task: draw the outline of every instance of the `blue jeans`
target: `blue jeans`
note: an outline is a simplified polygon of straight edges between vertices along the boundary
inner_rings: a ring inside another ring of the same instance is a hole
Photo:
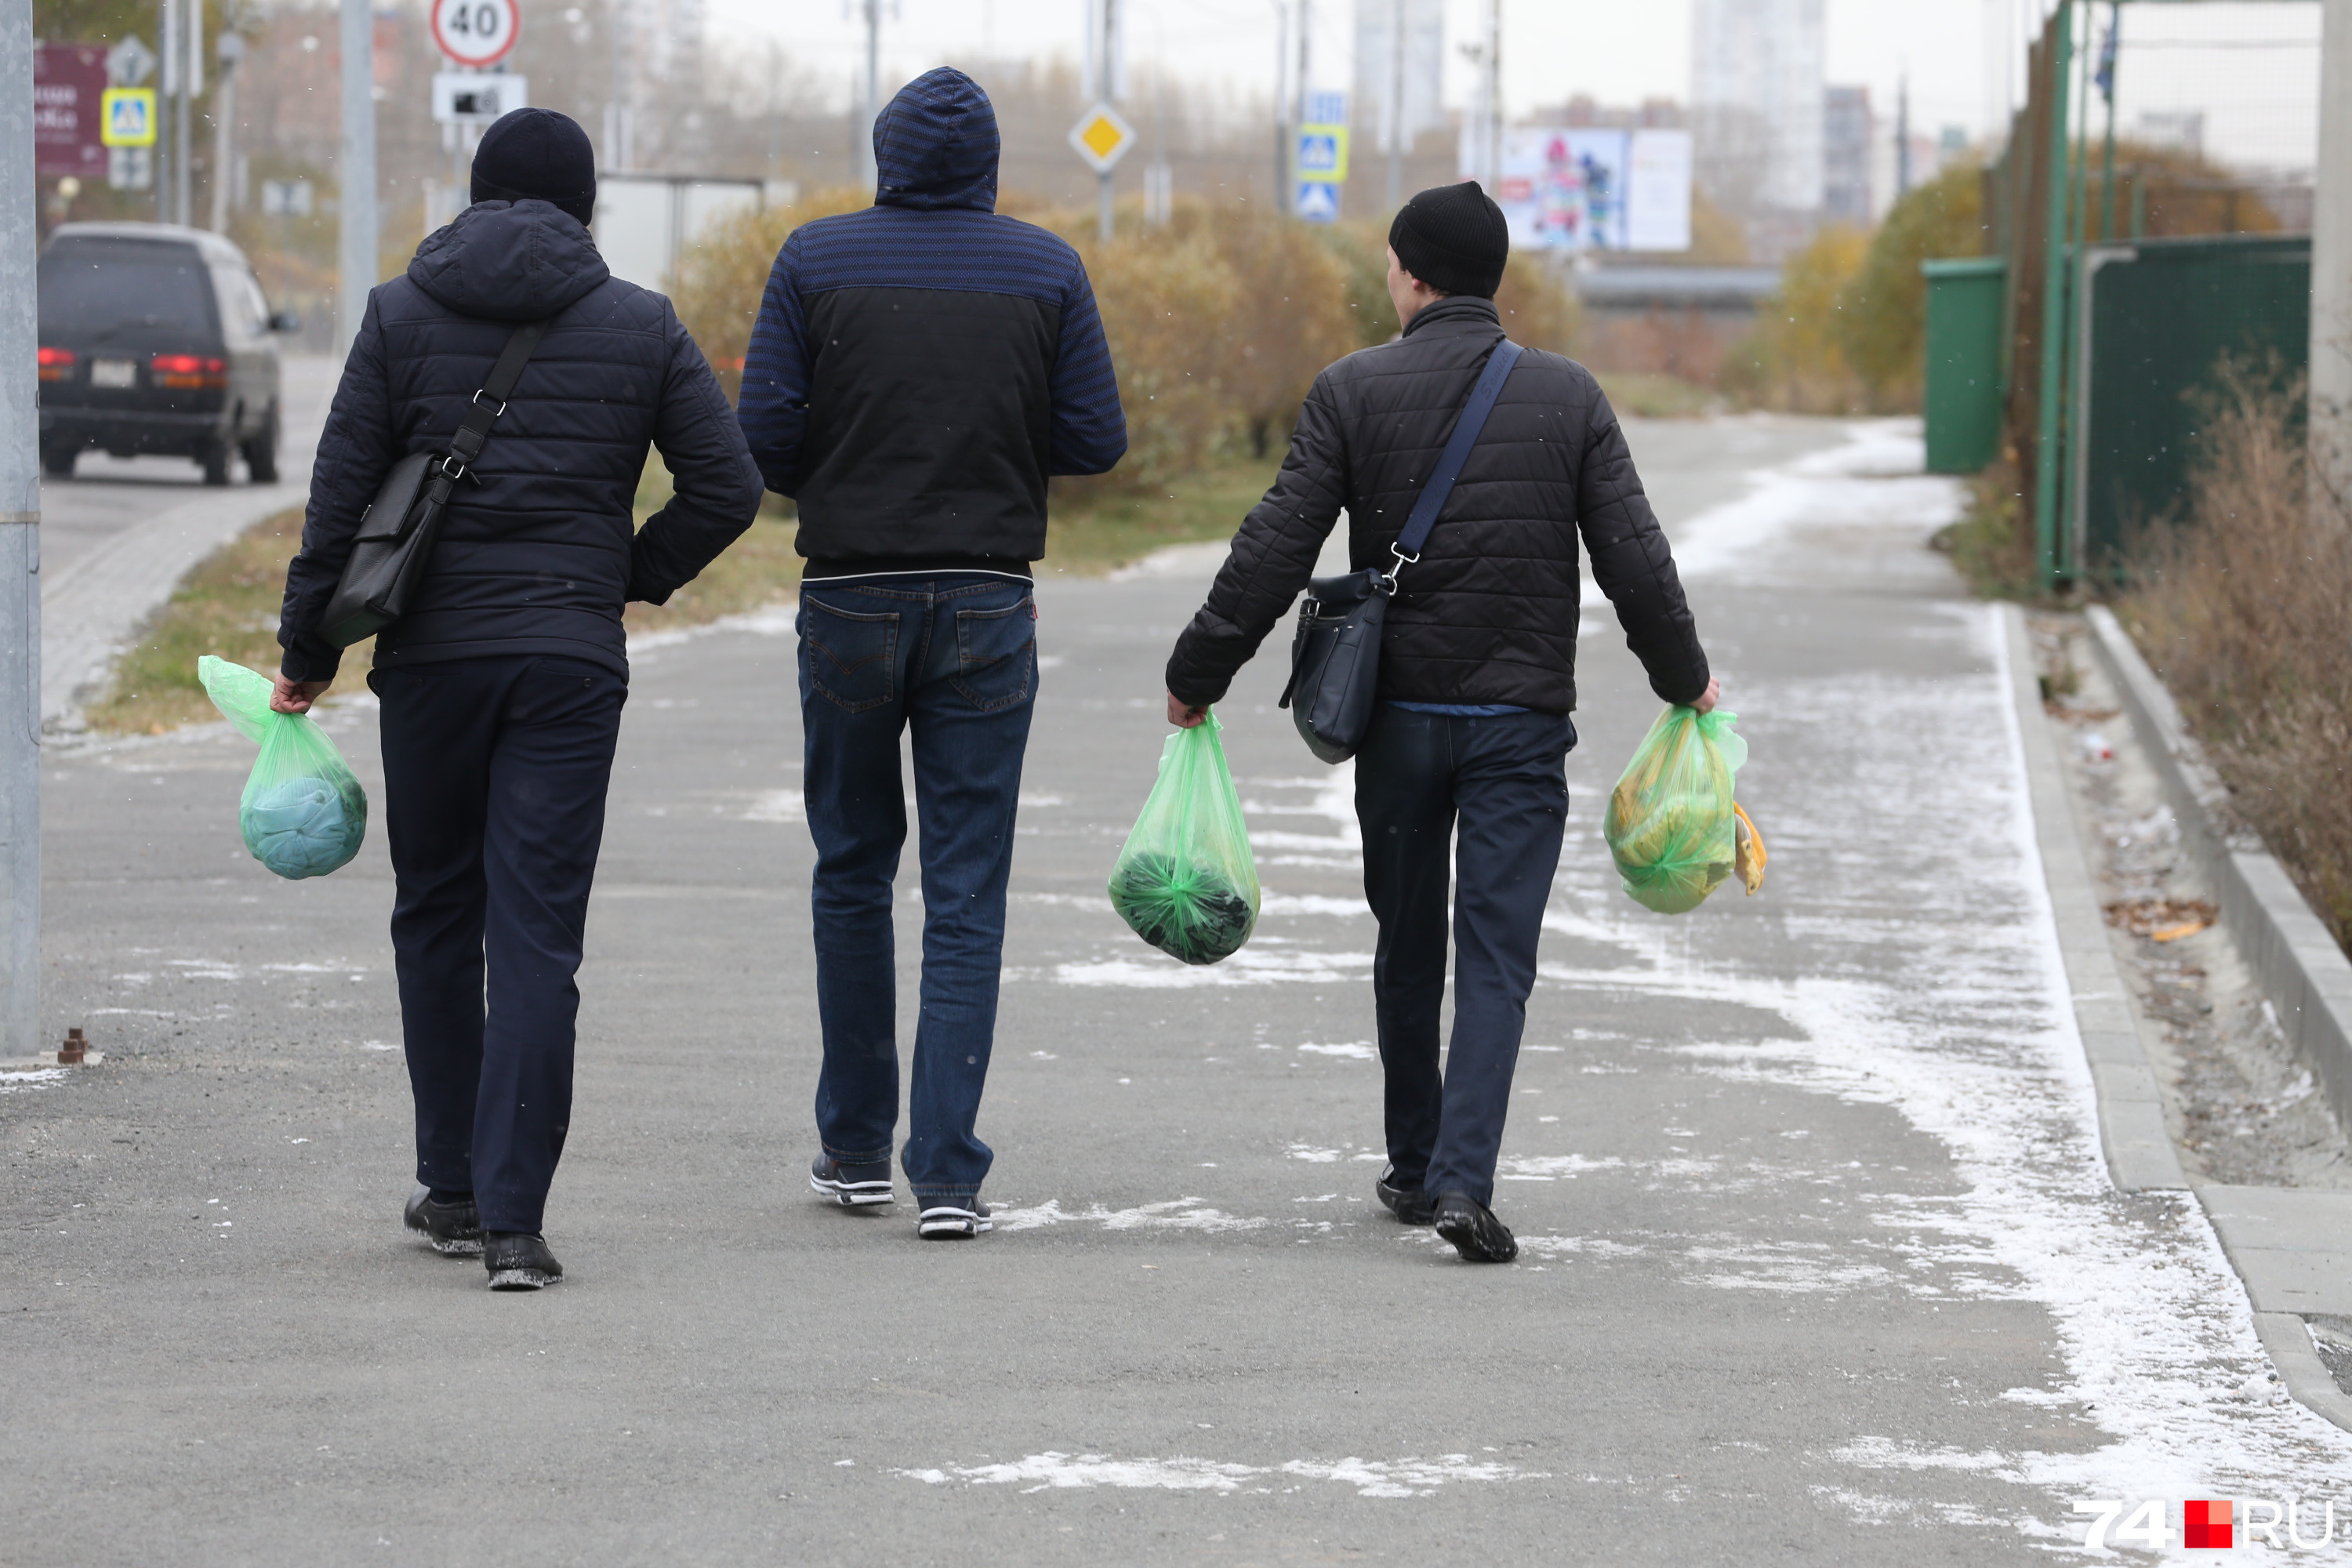
[[[1036,683],[1034,600],[1027,582],[952,572],[933,577],[876,576],[816,583],[803,588],[799,616],[805,811],[817,852],[812,895],[823,1057],[814,1110],[824,1151],[847,1165],[888,1162],[898,1108],[892,888],[907,831],[899,736],[911,732],[925,911],[920,993],[903,1171],[920,1201],[976,1196],[993,1157],[973,1131],[992,1043],[1017,797]]]
[[[1433,1198],[1456,1192],[1489,1205],[1545,908],[1561,849],[1568,801],[1563,763],[1577,737],[1568,718],[1532,712],[1486,717],[1451,716],[1381,707],[1357,756],[1356,803],[1363,839],[1366,893],[1379,926],[1374,971],[1376,1021],[1384,1074],[1386,1139],[1398,1185],[1421,1187]],[[1446,981],[1449,843],[1453,850],[1455,1005],[1451,1050],[1440,1079],[1440,1015]]]

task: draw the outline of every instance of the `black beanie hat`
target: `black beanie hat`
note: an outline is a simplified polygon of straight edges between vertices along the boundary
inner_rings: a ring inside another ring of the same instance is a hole
[[[544,108],[524,107],[503,115],[484,134],[471,161],[471,200],[547,201],[587,226],[593,220],[596,181],[593,148],[583,130],[568,116]]]
[[[1474,180],[1429,188],[1412,196],[1396,214],[1388,240],[1404,271],[1442,293],[1492,299],[1502,279],[1509,250],[1507,225],[1499,207]]]

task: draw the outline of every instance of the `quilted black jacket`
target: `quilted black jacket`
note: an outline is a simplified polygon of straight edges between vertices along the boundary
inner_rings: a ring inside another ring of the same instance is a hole
[[[1574,660],[1579,617],[1578,531],[1592,557],[1593,573],[1662,700],[1685,702],[1702,694],[1710,676],[1664,536],[1644,495],[1613,412],[1589,371],[1562,356],[1529,350],[1514,369],[1416,564],[1405,569],[1387,616],[1378,688],[1382,700],[1455,704],[1507,704],[1559,715],[1575,710]],[[1502,330],[1490,300],[1454,296],[1417,313],[1400,341],[1361,351],[1329,366],[1313,384],[1276,482],[1245,518],[1204,605],[1180,637],[1166,669],[1168,690],[1194,707],[1216,700],[1306,586],[1323,542],[1344,506],[1353,568],[1382,565]]]
[[[409,453],[443,450],[517,322],[554,316],[476,466],[480,483],[457,485],[413,609],[377,637],[373,661],[382,667],[492,655],[562,653],[627,672],[622,608],[632,598],[661,604],[750,526],[763,489],[737,421],[704,357],[663,296],[610,276],[585,227],[548,203],[478,202],[425,241],[404,274],[373,289],[317,453],[301,551],[289,567],[279,634],[285,674],[299,680],[332,678],[341,654],[316,636],[320,619],[348,558],[359,520],[392,464]],[[658,447],[676,481],[673,500],[637,531],[632,509],[649,446]]]

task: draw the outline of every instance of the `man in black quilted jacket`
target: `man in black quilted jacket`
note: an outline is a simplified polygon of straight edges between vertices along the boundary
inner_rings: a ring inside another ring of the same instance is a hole
[[[1434,1225],[1466,1260],[1508,1262],[1517,1242],[1491,1211],[1494,1175],[1543,916],[1563,838],[1579,610],[1578,535],[1658,697],[1708,710],[1718,698],[1672,561],[1612,411],[1590,373],[1568,359],[1531,349],[1516,364],[1419,558],[1402,563],[1391,549],[1485,363],[1504,335],[1493,299],[1508,258],[1505,217],[1475,182],[1420,192],[1396,216],[1390,237],[1389,286],[1404,328],[1399,340],[1341,359],[1314,383],[1277,481],[1244,521],[1205,604],[1178,640],[1166,671],[1171,721],[1195,725],[1303,589],[1341,508],[1349,512],[1350,567],[1395,571],[1380,663],[1377,715],[1355,761],[1367,897],[1380,926],[1374,975],[1389,1160],[1375,1194],[1402,1221]],[[1439,1023],[1445,977],[1449,847],[1455,870],[1456,999],[1450,1058],[1440,1080]]]
[[[539,1289],[562,1273],[541,1235],[542,1212],[568,1126],[584,922],[628,671],[622,616],[626,601],[664,602],[746,530],[761,503],[761,479],[711,369],[663,297],[611,276],[590,235],[596,178],[588,138],[562,114],[525,108],[488,130],[472,163],[472,206],[422,244],[405,274],[372,290],[317,455],[301,550],[289,567],[278,637],[285,650],[272,707],[303,712],[335,678],[341,655],[319,632],[364,510],[394,462],[412,453],[443,453],[518,324],[551,321],[450,505],[412,606],[376,637],[368,684],[380,699],[385,819],[396,887],[392,931],[416,1122],[418,1183],[404,1220],[442,1254],[483,1257],[493,1289]],[[650,445],[676,479],[672,500],[637,529],[633,505]]]

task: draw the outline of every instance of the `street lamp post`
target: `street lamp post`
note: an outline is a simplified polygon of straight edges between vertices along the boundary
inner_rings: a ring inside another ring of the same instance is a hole
[[[32,71],[34,41],[31,0],[0,0],[0,1055],[23,1059],[39,1050],[38,984],[40,885],[39,745],[39,510],[36,252],[37,241]]]

